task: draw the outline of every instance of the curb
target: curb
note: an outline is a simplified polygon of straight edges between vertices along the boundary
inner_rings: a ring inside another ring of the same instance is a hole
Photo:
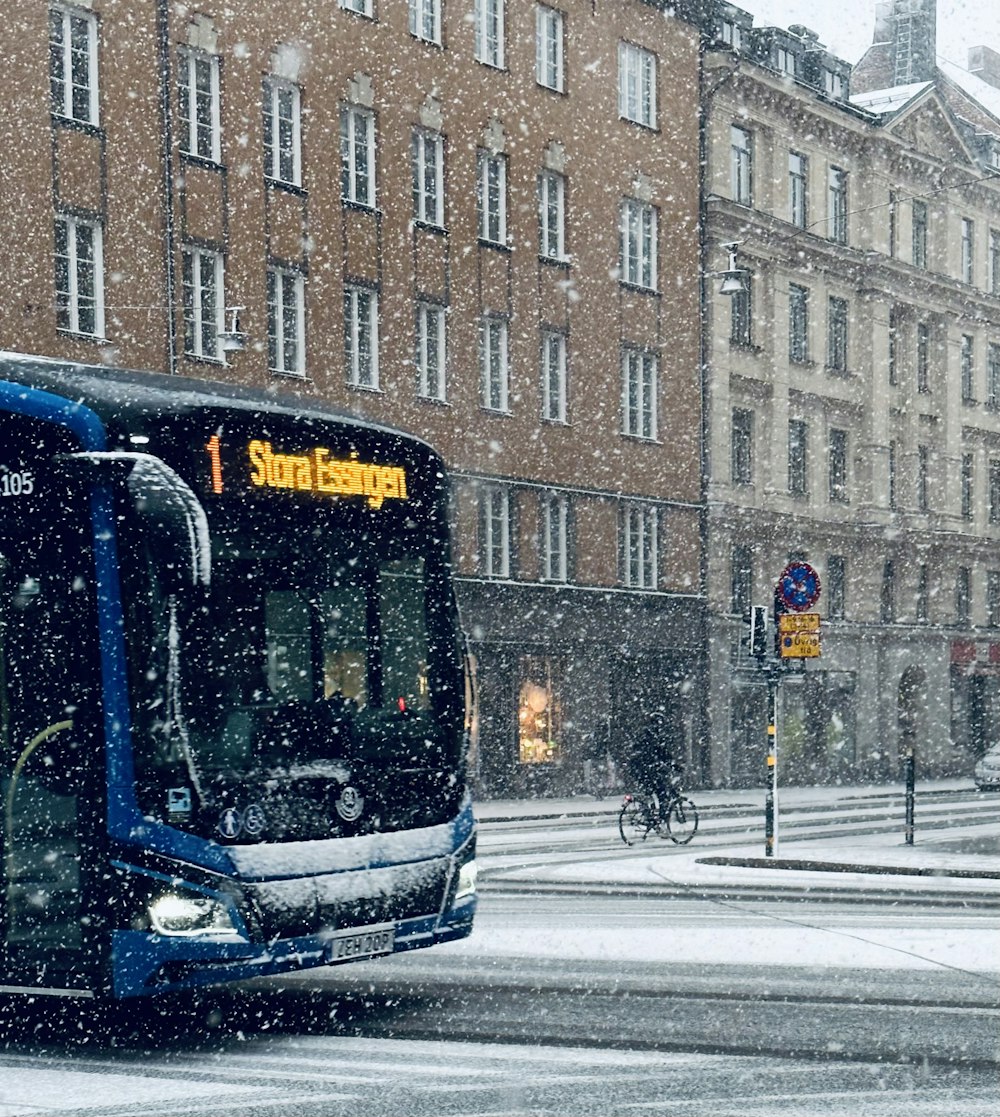
[[[991,879],[1000,881],[1000,871],[980,869],[942,868],[910,866],[873,865],[811,860],[787,859],[781,860],[753,857],[706,856],[695,859],[698,864],[732,867],[861,874],[884,876],[914,876],[930,878]]]

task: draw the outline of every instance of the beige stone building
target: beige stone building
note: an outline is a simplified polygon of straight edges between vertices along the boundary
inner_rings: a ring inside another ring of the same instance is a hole
[[[629,738],[653,704],[669,710],[696,781],[709,767],[702,713],[706,677],[701,538],[699,272],[699,31],[693,5],[637,0],[362,0],[176,3],[171,0],[14,0],[8,10],[7,91],[0,114],[0,250],[7,274],[0,300],[0,347],[54,357],[232,381],[315,397],[348,412],[418,432],[443,452],[453,472],[460,600],[480,683],[476,777],[487,795],[576,788],[584,758]]]
[[[710,605],[713,777],[717,782],[757,783],[764,749],[764,691],[740,646],[742,616],[753,603],[771,607],[777,577],[791,557],[809,561],[821,577],[822,655],[781,685],[781,778],[799,782],[896,778],[901,751],[914,741],[921,774],[970,773],[973,758],[1000,731],[997,678],[1000,667],[1000,308],[1000,117],[989,107],[997,91],[979,78],[934,64],[934,2],[880,4],[875,46],[855,72],[828,54],[808,28],[755,28],[747,13],[724,3],[706,64],[706,250],[711,270],[726,269],[733,241],[748,290],[732,299],[706,287],[708,592]],[[988,75],[992,53],[979,48],[977,72]]]

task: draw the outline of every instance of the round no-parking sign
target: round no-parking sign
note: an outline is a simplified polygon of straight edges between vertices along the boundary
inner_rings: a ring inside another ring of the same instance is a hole
[[[776,589],[778,596],[786,608],[798,612],[808,609],[818,600],[821,590],[819,575],[811,565],[802,561],[795,561],[787,565],[780,575]]]

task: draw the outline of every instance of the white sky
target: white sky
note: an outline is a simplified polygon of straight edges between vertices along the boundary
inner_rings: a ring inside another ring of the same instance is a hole
[[[838,56],[852,63],[856,62],[872,42],[876,0],[732,0],[738,6],[754,15],[756,26],[774,25],[787,28],[791,24],[803,24],[818,33],[822,42]],[[1000,52],[1000,3],[996,0],[937,0],[937,25],[938,53],[964,67],[967,63],[967,48],[977,45],[987,45]]]

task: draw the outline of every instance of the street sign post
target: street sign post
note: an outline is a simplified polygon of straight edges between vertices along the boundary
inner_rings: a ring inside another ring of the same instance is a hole
[[[815,658],[821,655],[820,628],[820,615],[816,613],[787,613],[778,615],[778,638],[779,657],[783,659],[794,658]]]

